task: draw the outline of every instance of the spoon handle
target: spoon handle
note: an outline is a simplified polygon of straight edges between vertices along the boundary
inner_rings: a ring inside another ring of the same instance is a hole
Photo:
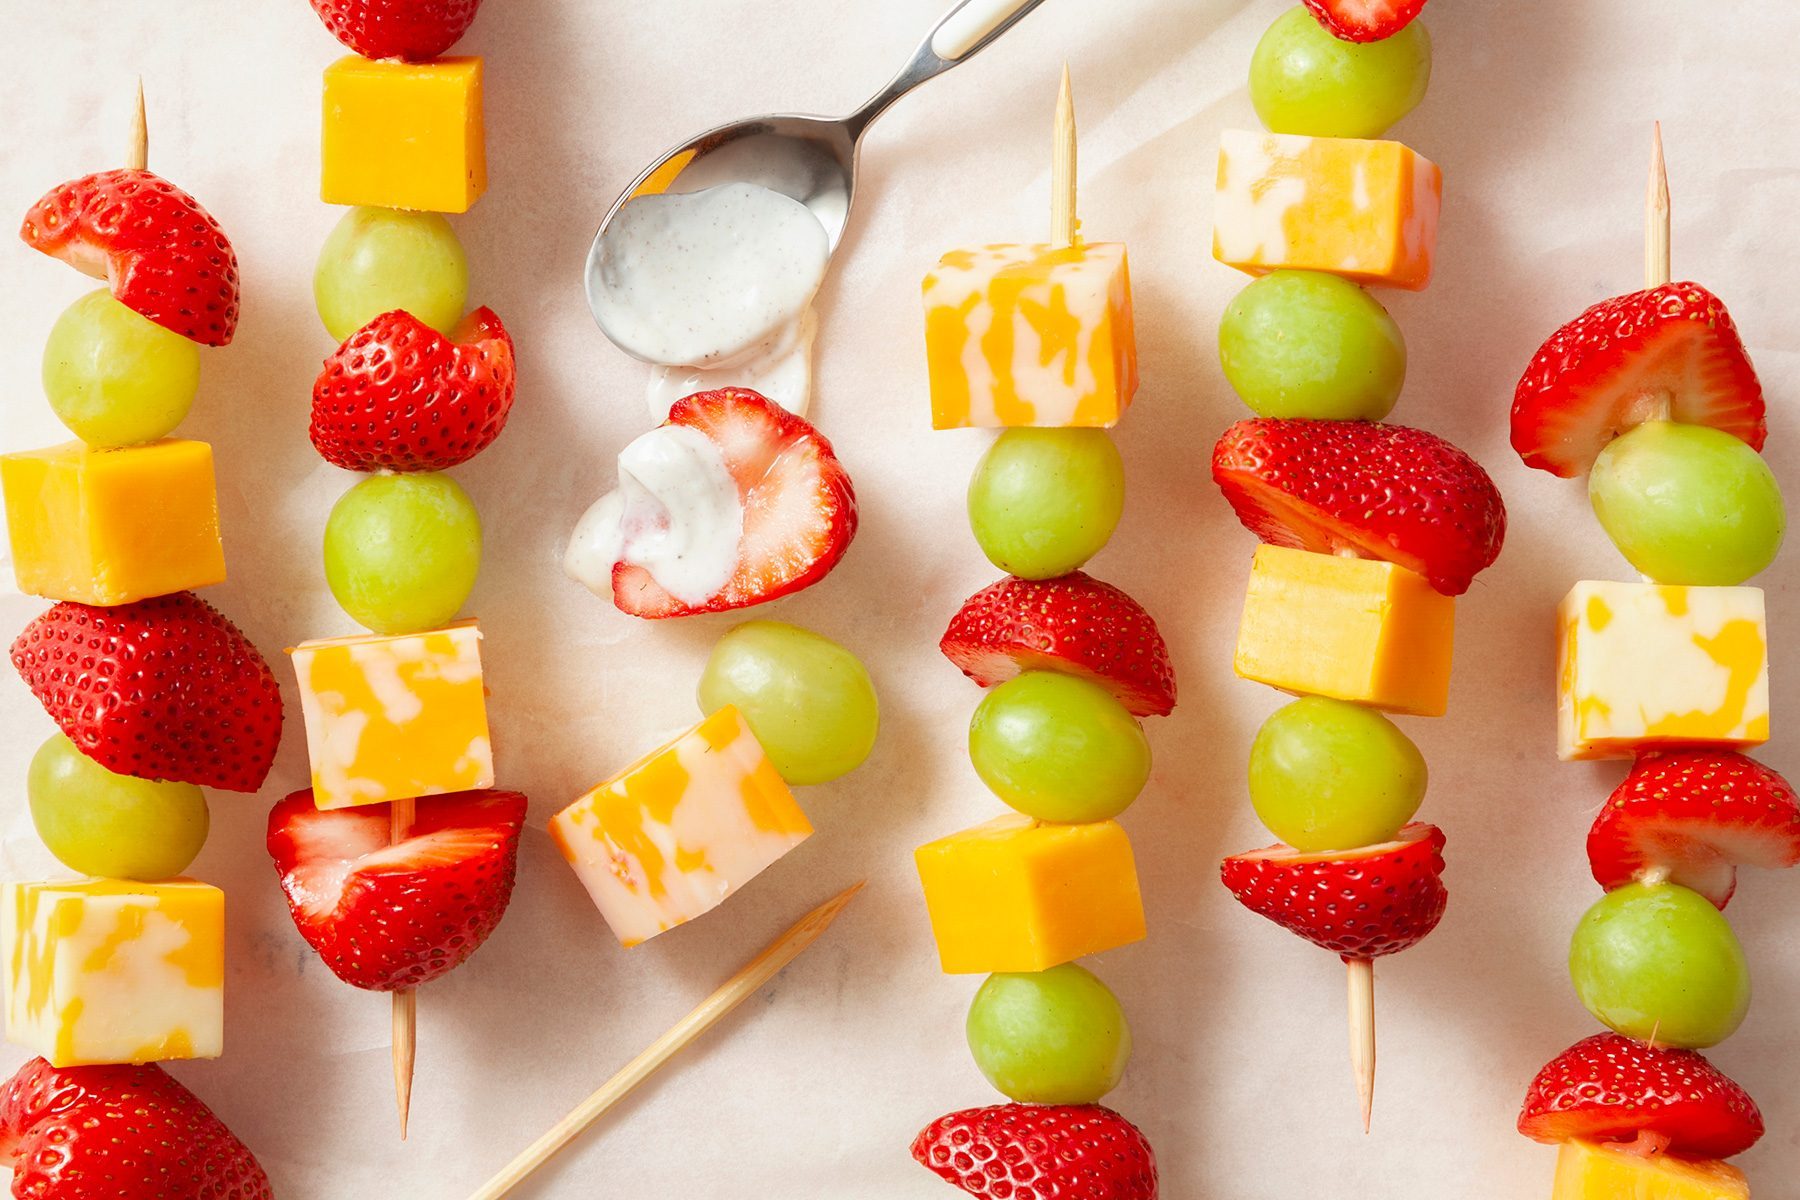
[[[913,56],[890,83],[846,120],[852,134],[856,137],[897,100],[921,84],[957,66],[989,46],[1045,0],[962,0],[937,23]]]

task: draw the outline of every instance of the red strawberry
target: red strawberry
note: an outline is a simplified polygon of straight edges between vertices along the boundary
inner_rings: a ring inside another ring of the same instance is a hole
[[[1568,1049],[1540,1070],[1528,1090],[1517,1126],[1522,1134],[1540,1142],[1553,1143],[1574,1139],[1630,1142],[1646,1131],[1667,1139],[1668,1151],[1696,1158],[1725,1159],[1749,1149],[1764,1133],[1764,1120],[1751,1096],[1697,1052],[1656,1047],[1611,1032],[1589,1037]]]
[[[416,987],[447,973],[474,953],[499,923],[513,892],[519,839],[528,804],[524,795],[501,791],[462,792],[417,800],[412,832],[401,842],[390,843],[390,805],[378,804],[328,811],[317,810],[310,790],[301,790],[277,804],[269,815],[267,841],[299,932],[341,979],[361,989],[389,991]]]
[[[1005,1104],[951,1113],[933,1122],[916,1137],[911,1152],[918,1162],[971,1196],[1001,1200],[1157,1200],[1158,1176],[1154,1153],[1141,1131],[1117,1113],[1100,1106],[1052,1106]]]
[[[1407,950],[1428,935],[1443,918],[1448,894],[1442,881],[1444,834],[1430,824],[1414,823],[1402,828],[1396,840],[1356,851],[1303,854],[1283,844],[1225,859],[1220,870],[1223,882],[1241,904],[1294,933],[1347,959],[1371,959]]]
[[[329,31],[351,50],[365,58],[421,61],[440,56],[462,37],[476,17],[481,0],[312,0],[312,5]]]
[[[113,772],[153,779],[181,781],[234,791],[255,792],[263,783],[279,745],[283,714],[278,686],[266,661],[232,623],[192,593],[178,593],[109,608],[60,602],[32,622],[11,645],[12,663],[57,725],[87,755]]]
[[[1117,588],[1078,572],[1057,579],[1034,581],[1008,577],[975,594],[964,603],[941,640],[939,649],[964,673],[984,688],[1004,682],[1025,671],[1045,669],[1081,675],[1109,689],[1134,716],[1167,715],[1176,703],[1175,677],[1165,641],[1152,618],[1139,604]]]
[[[236,254],[217,221],[190,195],[147,170],[119,169],[90,175],[59,185],[31,207],[24,220],[20,235],[30,245],[94,277],[107,279],[114,298],[144,317],[176,333],[205,345],[222,346],[233,340],[239,314],[239,281]]]
[[[1599,813],[1588,835],[1588,854],[1595,879],[1608,890],[1647,876],[1670,880],[1699,892],[1723,910],[1735,890],[1738,864],[1777,869],[1800,865],[1800,796],[1776,771],[1740,754],[1710,749],[1642,755]]]
[[[485,306],[467,315],[448,339],[403,310],[380,315],[346,341],[326,362],[314,386],[310,436],[316,450],[331,464],[353,471],[437,471],[462,463],[490,445],[504,428],[515,398],[516,376],[513,345],[498,316]]]
[[[56,1069],[39,1057],[25,1064],[0,1090],[0,1165],[13,1169],[11,1194],[19,1200],[272,1200],[269,1180],[251,1153],[201,1100],[156,1065],[82,1066]]]
[[[1339,39],[1359,43],[1380,41],[1399,33],[1420,14],[1428,0],[1305,0],[1306,5],[1322,26]]]
[[[1240,421],[1227,430],[1214,449],[1213,476],[1243,524],[1267,543],[1323,553],[1349,552],[1394,563],[1427,577],[1440,592],[1459,596],[1500,554],[1506,529],[1505,504],[1491,478],[1473,458],[1438,436],[1405,426],[1365,422],[1262,418]]]
[[[1566,478],[1586,472],[1609,441],[1647,420],[1661,417],[1718,428],[1761,450],[1766,437],[1765,403],[1760,383],[1732,319],[1719,299],[1695,283],[1674,283],[1600,302],[1554,333],[1538,351],[1517,386],[1511,420],[1511,441],[1526,465]]]

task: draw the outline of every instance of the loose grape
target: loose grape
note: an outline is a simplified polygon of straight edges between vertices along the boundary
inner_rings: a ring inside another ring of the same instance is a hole
[[[1067,964],[1038,973],[992,975],[978,991],[965,1024],[968,1042],[979,1069],[994,1087],[1016,1102],[1048,1104],[1087,1104],[1096,1102],[1117,1086],[1128,1063],[1132,1046],[1130,1030],[1120,1003],[1106,985],[1079,965]]]
[[[1048,579],[1075,571],[1107,543],[1123,512],[1125,470],[1118,450],[1104,430],[1068,428],[1014,428],[1003,432],[979,463],[968,492],[969,519],[976,539],[991,562],[1005,572],[1028,579]]]
[[[879,725],[878,703],[873,684],[863,664],[845,648],[816,633],[777,621],[757,620],[736,626],[720,639],[709,658],[697,689],[700,708],[708,715],[729,704],[737,707],[784,780],[795,785],[824,783],[847,774],[863,762],[874,747]]]
[[[1569,969],[1580,1000],[1597,1019],[1623,1035],[1677,1048],[1702,1049],[1724,1041],[1741,1025],[1752,997],[1749,971],[1741,946],[1724,916],[1706,898],[1680,885],[1633,883],[1616,889],[1594,904],[1579,922],[1570,944]]]
[[[1350,43],[1328,33],[1303,7],[1296,7],[1275,20],[1255,50],[1250,69],[1250,94],[1257,113],[1271,132],[1319,137],[1376,138],[1414,109],[1425,96],[1431,76],[1431,41],[1422,22],[1415,21],[1395,35],[1372,43]]]
[[[1652,420],[1610,442],[1597,459],[1588,482],[1595,515],[1615,545],[1635,569],[1661,584],[1730,587],[1761,573],[1774,560],[1785,534],[1785,511],[1779,485],[1764,459],[1742,440],[1710,427]]]
[[[41,839],[58,860],[73,870],[90,875],[145,881],[164,879],[181,874],[197,856],[207,836],[210,816],[201,788],[187,783],[159,782],[113,773],[86,756],[65,735],[55,734],[39,748],[28,767],[27,794],[33,821]]]
[[[441,333],[449,334],[465,312],[468,287],[468,266],[465,253],[450,223],[440,214],[358,206],[350,210],[335,227],[321,249],[314,276],[314,297],[321,320],[332,337],[344,341],[378,315],[402,309]]]
[[[327,582],[338,603],[357,621],[378,634],[399,634],[438,628],[454,618],[471,592],[478,573],[482,542],[480,519],[471,500],[455,481],[443,474],[372,476],[350,489],[334,506],[324,530],[324,557]]]
[[[151,321],[115,300],[105,288],[86,294],[69,307],[53,325],[43,354],[42,382],[51,407],[61,421],[84,442],[97,448],[123,447],[156,440],[172,432],[188,414],[199,385],[200,357],[198,344]]]
[[[1085,679],[1051,672],[1028,672],[992,689],[976,710],[970,729],[970,755],[979,776],[1008,806],[1042,821],[1080,823],[1111,819],[1130,805],[1145,785],[1152,764],[1149,746],[1140,724],[1107,690]]]
[[[1406,375],[1406,347],[1399,328],[1379,302],[1356,284],[1335,276],[1315,272],[1278,271],[1249,284],[1228,306],[1221,322],[1219,338],[1220,361],[1230,385],[1256,414],[1265,417],[1335,420],[1380,420],[1389,414],[1401,392]]]
[[[1254,739],[1249,760],[1249,792],[1257,816],[1279,840],[1306,853],[1358,848],[1391,840],[1419,809],[1428,785],[1427,763],[1413,742],[1391,721],[1375,710],[1329,698],[1307,697],[1288,704],[1270,717]]]

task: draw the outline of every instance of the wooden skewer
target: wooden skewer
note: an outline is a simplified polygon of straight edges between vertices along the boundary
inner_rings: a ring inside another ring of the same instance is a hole
[[[865,885],[859,882],[809,913],[698,1006],[472,1195],[469,1200],[500,1200],[689,1044],[703,1035],[816,941]]]
[[[139,171],[147,169],[148,151],[148,139],[145,100],[141,75],[136,83],[135,110],[126,159],[126,168]]]
[[[1671,264],[1671,202],[1660,125],[1658,121],[1653,127],[1652,153],[1646,201],[1645,268],[1646,288],[1653,289],[1669,283],[1672,277]]]
[[[1350,959],[1346,961],[1348,976],[1348,1003],[1351,1061],[1358,1091],[1365,1134],[1371,1129],[1376,1067],[1376,1037],[1374,995],[1374,959]]]
[[[1077,133],[1070,71],[1066,62],[1063,69],[1055,119],[1052,190],[1052,236],[1058,246],[1072,246],[1078,241],[1077,192],[1078,179],[1077,160]]]
[[[391,1052],[395,1090],[401,1137],[404,1142],[408,1135],[411,1096],[416,1057],[417,1023],[417,997],[414,988],[392,992],[391,1013],[392,1031]],[[397,843],[408,836],[416,816],[415,800],[409,799],[392,801],[390,808],[390,840]]]

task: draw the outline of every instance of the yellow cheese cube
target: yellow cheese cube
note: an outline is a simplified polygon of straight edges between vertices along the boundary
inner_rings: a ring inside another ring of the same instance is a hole
[[[1764,595],[1760,589],[1743,587],[1679,587],[1640,583],[1585,581],[1576,584],[1560,606],[1559,699],[1559,756],[1567,761],[1627,757],[1641,750],[1678,746],[1710,746],[1741,749],[1767,742],[1771,731]]]
[[[551,835],[621,943],[628,948],[710,911],[812,834],[812,826],[737,709],[727,705],[685,734],[597,786],[551,820]]]
[[[1115,821],[1073,825],[1044,824],[1013,813],[921,847],[914,854],[945,973],[1035,972],[1143,939],[1146,930],[1133,853],[1126,833]]]
[[[934,428],[1032,426],[1114,426],[1128,407],[1139,384],[1131,293],[1125,246],[1111,243],[1081,243],[1060,248],[1049,245],[990,245],[949,251],[924,281],[929,374]]]
[[[1648,1157],[1621,1147],[1570,1140],[1561,1146],[1552,1200],[1749,1200],[1750,1192],[1742,1172],[1724,1162],[1680,1159],[1664,1155]]]
[[[0,472],[15,576],[21,591],[52,599],[110,606],[223,582],[226,572],[218,519],[211,447],[204,442],[170,439],[126,449],[95,451],[78,442],[0,457]]]
[[[326,203],[452,213],[466,212],[485,191],[486,173],[482,94],[482,60],[477,57],[447,57],[428,62],[372,61],[351,54],[325,70],[321,196]]]
[[[1308,137],[1228,130],[1221,139],[1215,210],[1214,257],[1229,265],[1258,276],[1277,269],[1303,269],[1337,274],[1363,284],[1422,290],[1431,279],[1443,181],[1438,166],[1398,142]]]
[[[57,1067],[218,1057],[223,1045],[224,895],[215,887],[182,878],[153,884],[91,878],[79,881],[6,884],[0,900],[0,952],[5,961],[7,1040],[31,1049]]]
[[[1442,716],[1447,706],[1454,636],[1454,600],[1436,591],[1422,576],[1391,563],[1315,553],[1263,544],[1255,554],[1235,655],[1236,674],[1292,693],[1320,695],[1413,715]]]
[[[439,631],[396,636],[364,635],[308,642],[289,650],[297,676],[310,759],[315,803],[323,810],[493,787],[494,772],[476,622],[464,621]]]

